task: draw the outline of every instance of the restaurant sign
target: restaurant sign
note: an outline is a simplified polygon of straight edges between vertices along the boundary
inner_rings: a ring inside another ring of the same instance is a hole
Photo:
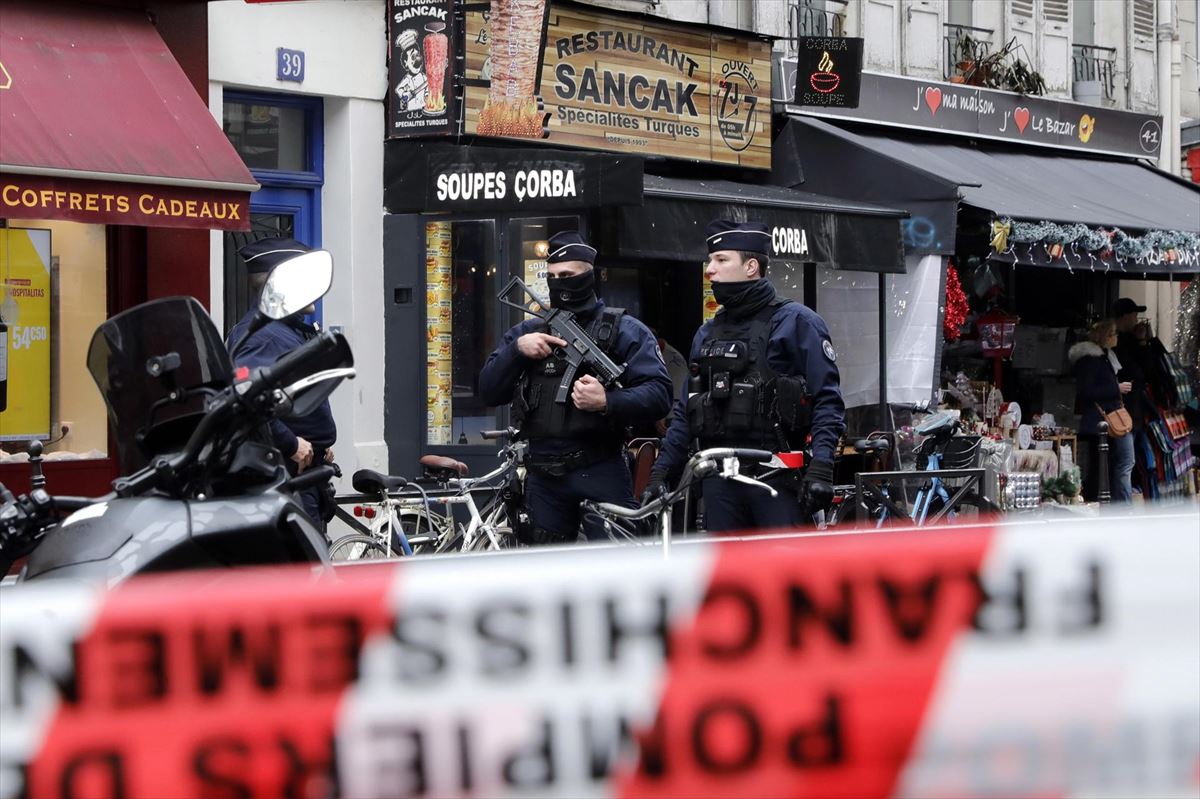
[[[643,162],[640,157],[558,151],[548,148],[530,150],[456,146],[430,141],[413,150],[409,142],[402,151],[390,145],[385,151],[385,208],[391,213],[440,211],[533,210],[559,210],[642,203]]]
[[[41,176],[0,173],[0,218],[55,219],[95,224],[114,224],[140,226],[230,230],[245,230],[249,228],[249,196],[248,192]]]
[[[465,7],[465,133],[476,135],[547,139],[551,144],[654,155],[764,169],[770,169],[771,98],[770,42],[752,35],[659,23],[641,16],[599,11],[584,6],[541,0],[494,0],[488,5]]]
[[[795,102],[800,105],[808,105],[844,108],[854,108],[858,106],[861,86],[864,40],[860,38],[840,37],[801,37],[797,44],[798,55],[795,76]]]
[[[453,36],[452,0],[387,0],[389,41],[389,86],[388,101],[389,113],[388,136],[393,137],[451,133],[455,115],[451,51]]]
[[[1161,146],[1161,117],[1007,92],[913,78],[863,72],[860,103],[857,108],[817,107],[798,104],[794,95],[784,98],[790,112],[822,117],[843,118],[907,128],[1085,152],[1141,158],[1156,158]],[[796,86],[797,59],[781,58],[778,67],[780,85],[789,88]]]

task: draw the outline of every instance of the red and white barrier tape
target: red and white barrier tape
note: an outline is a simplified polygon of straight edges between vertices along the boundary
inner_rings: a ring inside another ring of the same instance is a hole
[[[67,584],[29,584],[0,591],[0,797],[109,796],[785,796],[790,797],[1196,795],[1200,781],[1200,515],[1180,513],[1134,518],[683,544],[665,561],[657,550],[641,548],[539,551],[496,557],[445,558],[342,570],[334,579],[299,571],[190,574],[141,579],[107,594]]]

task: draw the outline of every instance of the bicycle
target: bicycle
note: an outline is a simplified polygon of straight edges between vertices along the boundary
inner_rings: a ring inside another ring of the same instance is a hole
[[[915,470],[890,471],[856,474],[855,491],[858,510],[880,527],[891,518],[919,525],[956,518],[964,507],[972,507],[978,512],[997,512],[999,507],[982,493],[984,470],[977,466],[981,444],[979,436],[958,435],[960,424],[957,414],[941,412],[930,416],[915,428],[914,433],[925,437],[915,452]],[[921,479],[911,505],[907,503],[905,484]],[[948,486],[946,480],[964,480],[960,486]],[[892,491],[896,484],[900,487],[898,494]],[[925,409],[914,407],[919,412]]]
[[[514,440],[517,430],[511,429],[481,432],[485,440],[505,440],[497,456],[504,462],[492,472],[478,478],[467,478],[467,465],[445,456],[429,455],[420,458],[426,481],[436,484],[432,489],[403,477],[364,469],[354,473],[353,484],[358,494],[338,498],[339,505],[353,503],[368,516],[378,516],[367,528],[339,507],[337,515],[358,531],[334,541],[329,554],[333,561],[388,559],[426,553],[497,550],[513,547],[523,526],[529,522],[520,502],[526,442]],[[466,522],[455,522],[453,506],[464,506],[468,518]],[[476,503],[476,494],[487,495],[481,506]],[[436,504],[444,506],[444,512],[435,511]]]
[[[856,483],[834,485],[834,495],[829,509],[815,514],[814,521],[819,530],[854,522],[857,518],[860,510]],[[895,453],[895,438],[893,434],[876,431],[871,433],[866,438],[856,440],[852,446],[855,452],[864,458],[867,472],[880,472],[886,469]],[[879,511],[882,505],[867,509],[866,517],[883,524]],[[885,485],[881,486],[881,490],[885,495],[889,495],[889,486]]]
[[[602,520],[610,538],[616,541],[640,542],[645,537],[638,534],[638,527],[647,520],[656,519],[657,534],[662,540],[664,555],[669,554],[671,535],[671,513],[673,506],[687,495],[691,486],[698,481],[714,476],[760,487],[776,498],[779,492],[764,480],[784,469],[799,468],[803,458],[791,458],[799,453],[776,454],[763,450],[732,448],[710,448],[696,453],[686,463],[677,488],[638,508],[628,508],[620,505],[586,500],[580,503],[584,512],[594,514]],[[757,479],[740,473],[742,460],[766,464],[770,469]]]

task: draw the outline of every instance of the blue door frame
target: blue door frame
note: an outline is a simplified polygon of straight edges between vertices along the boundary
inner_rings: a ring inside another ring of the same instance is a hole
[[[305,171],[251,169],[253,175],[262,188],[250,195],[250,213],[290,215],[293,219],[294,238],[314,248],[322,247],[321,212],[321,189],[323,185],[324,146],[323,137],[323,100],[319,98],[240,91],[227,89],[224,93],[224,101],[301,109],[304,113],[307,146],[305,154]],[[323,305],[319,300],[313,319],[323,323]]]

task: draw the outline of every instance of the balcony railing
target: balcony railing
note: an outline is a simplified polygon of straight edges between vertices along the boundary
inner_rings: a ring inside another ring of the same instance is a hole
[[[789,8],[788,28],[789,34],[789,55],[797,55],[797,37],[842,37],[844,33],[845,10],[848,0],[795,0]]]
[[[969,38],[982,44],[977,54],[983,55],[991,46],[994,30],[985,28],[956,24],[943,24],[946,31],[944,38],[944,63],[943,78],[949,80],[953,76],[962,74],[957,66],[961,58],[961,46],[964,39]]]
[[[1097,81],[1101,84],[1104,100],[1113,101],[1116,83],[1116,48],[1109,48],[1090,45],[1072,44],[1072,58],[1073,78],[1076,83],[1083,81]]]

